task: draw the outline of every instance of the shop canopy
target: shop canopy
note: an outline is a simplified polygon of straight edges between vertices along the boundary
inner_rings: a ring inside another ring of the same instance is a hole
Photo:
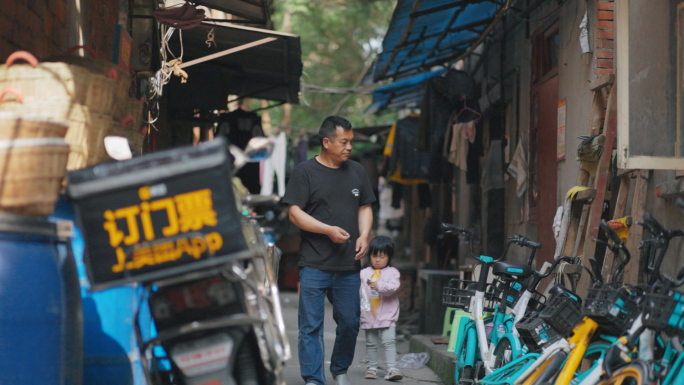
[[[478,40],[493,21],[502,1],[486,0],[398,0],[386,35],[383,41],[383,52],[379,55],[373,75],[374,80],[378,81],[391,78],[395,80],[412,76],[429,70],[433,67],[454,60],[467,51],[470,46]]]
[[[169,107],[179,115],[196,110],[219,110],[226,109],[228,96],[259,98],[279,102],[296,104],[299,100],[298,94],[302,69],[300,39],[297,35],[241,26],[204,22],[201,26],[182,31],[182,40],[177,34],[169,42],[169,47],[176,57],[182,53],[182,69],[188,73],[187,83],[181,83],[180,77],[174,75],[168,85]],[[213,43],[211,38],[213,30]]]
[[[429,72],[423,73],[383,86],[376,88],[373,92],[373,101],[366,111],[368,113],[373,113],[377,114],[386,109],[396,109],[414,106],[418,108],[423,96],[424,82],[428,79],[443,73],[447,70],[443,67]]]

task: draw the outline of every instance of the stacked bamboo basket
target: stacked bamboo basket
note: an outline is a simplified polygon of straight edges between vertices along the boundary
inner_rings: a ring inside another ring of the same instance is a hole
[[[124,136],[137,146],[142,144],[142,136],[139,131],[140,120],[142,116],[142,103],[129,95],[131,79],[129,74],[102,60],[70,56],[61,57],[51,62],[40,62],[28,52],[18,51],[9,56],[5,64],[0,66],[0,211],[24,215],[50,215],[64,182],[65,170],[73,170],[110,160],[104,148],[104,137],[111,135]],[[14,63],[21,60],[27,63]]]

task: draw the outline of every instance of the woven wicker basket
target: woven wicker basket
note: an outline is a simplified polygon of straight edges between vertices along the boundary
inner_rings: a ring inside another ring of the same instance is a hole
[[[126,113],[124,119],[129,117],[132,119],[130,125],[133,129],[138,130],[142,124],[143,114],[143,104],[140,100],[133,98],[128,98],[126,101]]]
[[[18,115],[10,112],[0,112],[0,140],[9,140],[23,138],[36,138],[53,137],[64,138],[67,132],[68,125],[61,123],[22,118]]]
[[[66,63],[41,63],[31,54],[25,51],[16,51],[8,57],[5,64],[0,66],[0,89],[11,88],[19,89],[26,97],[36,97],[40,99],[50,99],[65,100],[75,103],[84,103],[88,86],[86,78],[89,72],[82,68],[72,66]],[[18,60],[24,60],[28,64],[14,63]]]
[[[47,99],[35,96],[25,96],[21,90],[14,88],[7,88],[0,91],[0,112],[7,113],[12,113],[21,118],[30,117],[30,119],[48,122],[55,122],[59,124],[66,124],[71,110],[75,105],[71,100],[65,99]]]
[[[87,166],[88,144],[88,135],[90,127],[90,113],[88,107],[81,105],[77,105],[72,110],[69,119],[69,125],[65,139],[70,144],[70,150],[66,167],[69,171],[83,168]]]
[[[131,129],[131,132],[129,137],[128,138],[131,146],[135,151],[138,154],[142,154],[145,136],[141,134],[139,130],[135,130]]]
[[[91,114],[87,131],[86,140],[86,165],[90,166],[110,159],[106,152],[104,145],[104,137],[111,134],[111,126],[115,123],[109,115],[93,115]]]
[[[137,128],[131,125],[125,125],[118,122],[114,122],[110,128],[107,136],[120,136],[128,139],[130,145],[139,155],[142,151],[144,137]]]
[[[5,212],[24,215],[36,215],[47,216],[51,214],[59,194],[65,172],[69,146],[64,139],[56,138],[41,138],[37,139],[0,140],[0,211]]]
[[[51,61],[60,61],[71,64],[72,66],[88,72],[91,79],[99,83],[101,87],[106,87],[106,89],[98,90],[96,86],[92,90],[94,94],[87,94],[87,99],[85,103],[90,108],[92,113],[103,113],[112,114],[116,121],[122,119],[126,116],[126,102],[129,97],[131,85],[131,75],[119,67],[108,61],[99,59],[93,50],[87,47],[81,46],[76,46],[67,51],[67,55],[49,59]],[[92,57],[86,57],[74,56],[71,54],[82,47]],[[103,100],[104,92],[109,92],[110,100]],[[104,81],[103,77],[108,80]],[[92,105],[96,103],[99,105]]]

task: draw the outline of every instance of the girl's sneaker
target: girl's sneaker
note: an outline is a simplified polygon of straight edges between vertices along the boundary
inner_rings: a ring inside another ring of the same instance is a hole
[[[398,381],[400,380],[404,377],[398,369],[390,369],[384,379],[390,381]]]
[[[371,368],[367,370],[364,377],[366,379],[376,379],[378,378],[377,373],[377,369],[375,369]]]

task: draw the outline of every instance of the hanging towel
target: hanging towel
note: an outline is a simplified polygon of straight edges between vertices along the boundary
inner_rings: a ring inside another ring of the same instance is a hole
[[[528,182],[527,179],[527,166],[525,154],[522,144],[522,138],[519,138],[517,146],[511,162],[510,163],[507,172],[516,180],[517,188],[517,196],[522,197],[526,190]]]
[[[449,150],[448,161],[457,167],[462,170],[466,170],[467,166],[466,164],[468,148],[468,141],[462,133],[465,123],[454,123],[452,126],[451,141]]]
[[[285,179],[286,177],[285,172],[287,152],[286,132],[281,132],[276,136],[271,136],[271,139],[274,143],[274,148],[270,157],[263,162],[263,181],[261,186],[260,195],[267,196],[273,194],[273,190],[274,174],[277,179],[278,187],[278,195],[282,197],[285,193]]]

